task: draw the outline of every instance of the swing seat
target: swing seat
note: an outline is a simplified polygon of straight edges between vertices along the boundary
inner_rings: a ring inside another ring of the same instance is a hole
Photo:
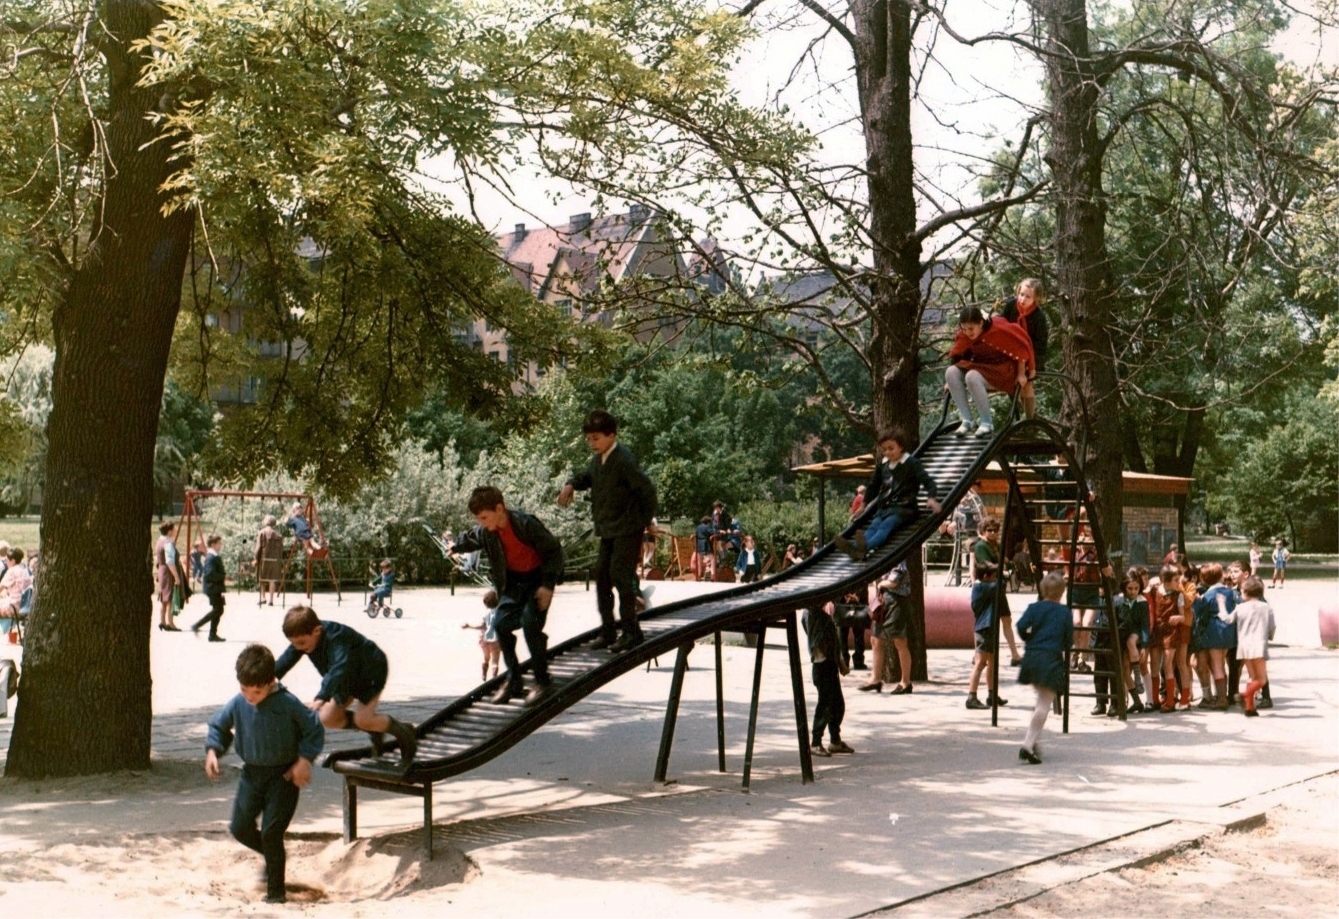
[[[322,560],[328,558],[330,554],[330,548],[328,542],[317,547],[311,547],[307,549],[307,554],[310,559],[317,560]]]

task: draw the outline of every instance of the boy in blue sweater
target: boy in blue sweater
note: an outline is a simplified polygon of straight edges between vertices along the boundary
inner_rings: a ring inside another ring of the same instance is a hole
[[[281,679],[306,655],[323,678],[314,700],[307,706],[317,713],[322,724],[329,728],[360,729],[370,734],[374,753],[382,755],[382,734],[391,733],[399,743],[402,766],[407,770],[416,752],[417,740],[414,727],[376,710],[388,676],[388,663],[385,655],[377,645],[355,630],[338,622],[321,620],[310,606],[298,605],[287,610],[282,628],[290,644],[276,663],[276,675]]]
[[[267,902],[285,903],[285,859],[284,836],[296,809],[300,789],[310,783],[312,763],[322,750],[325,732],[315,713],[277,682],[274,655],[263,645],[251,644],[239,655],[235,668],[241,692],[222,707],[209,721],[205,770],[211,781],[220,778],[219,757],[226,753],[236,734],[237,752],[244,764],[233,808],[230,831],[239,842],[264,856],[266,867]]]

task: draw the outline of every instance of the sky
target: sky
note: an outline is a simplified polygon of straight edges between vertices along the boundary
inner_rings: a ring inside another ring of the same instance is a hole
[[[921,55],[913,65],[915,86],[913,134],[921,202],[917,218],[927,220],[939,210],[978,200],[971,168],[998,149],[1004,139],[1019,131],[1028,114],[1043,102],[1042,68],[1034,58],[1003,41],[965,47],[924,23],[914,42]],[[810,43],[820,30],[817,18],[801,10],[762,32],[746,51],[734,75],[734,84],[746,101],[764,106],[780,98],[822,140],[824,157],[834,162],[859,162],[863,143],[856,118],[855,95],[849,53],[839,38],[831,37],[810,51]],[[591,195],[554,180],[518,169],[509,176],[515,200],[475,186],[474,211],[485,225],[504,233],[518,223],[564,225],[572,215],[591,211]],[[945,11],[954,30],[964,35],[1029,29],[1025,4],[1009,0],[949,0]],[[1316,64],[1339,66],[1339,35],[1318,33],[1300,16],[1274,49],[1301,66]],[[727,222],[721,242],[731,246],[730,235],[746,233],[750,221],[738,218]],[[447,193],[462,208],[468,207],[466,196],[458,188]],[[441,174],[441,167],[428,165],[424,172]],[[773,8],[781,11],[792,5],[782,0]],[[923,53],[928,46],[934,50],[928,60]]]

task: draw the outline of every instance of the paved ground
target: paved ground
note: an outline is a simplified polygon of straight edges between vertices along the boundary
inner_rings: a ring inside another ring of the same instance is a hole
[[[667,787],[650,782],[672,662],[621,678],[483,769],[439,786],[434,797],[438,840],[465,852],[479,868],[479,881],[414,893],[397,903],[397,913],[483,915],[539,911],[552,915],[654,911],[658,915],[859,915],[1118,837],[1172,824],[1220,825],[1238,816],[1232,804],[1336,769],[1339,762],[1339,658],[1318,646],[1315,608],[1339,594],[1335,583],[1299,582],[1271,595],[1281,622],[1270,666],[1277,708],[1259,719],[1205,712],[1136,718],[1125,724],[1077,713],[1066,736],[1053,718],[1043,739],[1044,767],[1023,767],[1016,758],[1031,691],[1006,683],[1001,726],[963,708],[969,654],[956,651],[930,652],[931,679],[906,698],[858,693],[848,679],[846,737],[859,754],[820,762],[817,783],[800,784],[786,655],[779,649],[767,653],[752,794],[739,793],[753,651],[736,645],[726,649],[728,774],[716,772],[712,655],[705,645],[692,656]],[[318,598],[320,613],[352,624],[381,642],[393,663],[385,708],[417,721],[478,682],[477,634],[459,627],[479,615],[478,591],[397,591],[405,619],[369,621],[350,603]],[[205,718],[234,691],[232,661],[246,640],[280,646],[279,608],[258,608],[237,597],[223,623],[224,645],[154,631],[155,756],[166,771],[174,760],[200,761]],[[57,784],[39,808],[0,789],[0,851],[113,831],[99,802],[76,783]],[[141,802],[134,829],[145,834],[221,829],[226,825],[231,782],[156,790],[152,775],[127,778],[125,795]],[[321,769],[293,825],[299,834],[334,835],[340,826],[340,785]],[[365,835],[412,828],[420,814],[413,800],[365,793],[359,821]],[[593,596],[577,587],[561,590],[550,618],[550,635],[559,640],[594,623]],[[334,903],[305,907],[316,914],[361,915],[377,908]],[[287,683],[304,698],[319,682],[305,663]],[[661,584],[660,601],[699,589],[694,584]],[[0,722],[0,748],[8,748],[8,720]]]

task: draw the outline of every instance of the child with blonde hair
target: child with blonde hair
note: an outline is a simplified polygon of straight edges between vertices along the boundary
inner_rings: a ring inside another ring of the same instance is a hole
[[[1263,600],[1265,587],[1260,578],[1250,576],[1241,587],[1245,599],[1229,612],[1218,611],[1218,618],[1222,623],[1236,625],[1237,656],[1248,672],[1250,681],[1243,694],[1244,714],[1248,717],[1258,716],[1255,695],[1269,685],[1266,665],[1268,641],[1274,637],[1275,621],[1272,606]]]
[[[1042,599],[1029,605],[1017,623],[1018,631],[1026,645],[1019,676],[1019,683],[1033,685],[1037,693],[1037,700],[1019,756],[1019,760],[1036,765],[1042,762],[1037,742],[1049,713],[1059,693],[1064,691],[1067,676],[1065,663],[1067,654],[1073,643],[1074,627],[1070,610],[1059,602],[1067,587],[1065,575],[1053,570],[1044,576],[1040,585]]]

